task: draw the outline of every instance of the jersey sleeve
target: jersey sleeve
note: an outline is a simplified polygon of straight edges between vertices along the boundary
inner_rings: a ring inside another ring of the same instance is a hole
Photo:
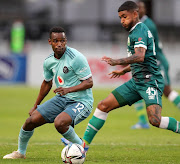
[[[80,56],[76,56],[76,57],[73,63],[73,68],[75,72],[75,73],[79,79],[80,80],[85,80],[92,76],[92,74],[88,63],[86,58],[82,55]]]
[[[43,73],[45,81],[47,81],[47,82],[52,80],[53,78],[53,72],[47,68],[46,59],[43,64]]]
[[[136,32],[138,33],[134,36],[133,41],[134,39],[134,48],[141,47],[145,48],[146,50],[147,48],[147,34],[144,32]]]

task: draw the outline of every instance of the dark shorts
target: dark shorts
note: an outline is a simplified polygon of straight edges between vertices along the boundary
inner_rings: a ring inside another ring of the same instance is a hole
[[[144,99],[145,103],[146,103],[146,107],[151,105],[156,104],[160,105],[162,107],[162,97],[164,86],[164,84],[162,80],[155,80],[147,82],[143,84],[139,85],[136,84],[132,78],[131,80],[130,80],[112,91],[113,96],[114,95],[118,102],[120,106],[128,105],[130,106],[136,102],[142,99]]]
[[[90,115],[91,111],[91,109],[88,109],[83,103],[72,100],[63,96],[60,96],[56,95],[56,96],[42,104],[37,107],[37,111],[40,112],[40,113],[43,117],[48,123],[53,123],[55,118],[62,112],[67,112],[65,113],[69,114],[72,119],[72,124],[75,125],[79,123],[85,119]]]

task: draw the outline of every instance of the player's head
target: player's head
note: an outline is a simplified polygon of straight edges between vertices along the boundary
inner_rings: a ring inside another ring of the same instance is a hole
[[[139,8],[139,18],[141,19],[146,13],[146,7],[144,2],[140,0],[140,1],[137,2],[137,4]]]
[[[54,27],[50,29],[49,36],[49,40],[48,38],[49,43],[52,47],[53,50],[55,54],[61,55],[64,54],[64,53],[66,49],[67,40],[66,36],[65,31],[63,28],[59,27]]]
[[[121,5],[118,10],[119,18],[120,16],[122,26],[127,30],[129,31],[139,20],[138,7],[136,3],[132,1],[127,1]]]

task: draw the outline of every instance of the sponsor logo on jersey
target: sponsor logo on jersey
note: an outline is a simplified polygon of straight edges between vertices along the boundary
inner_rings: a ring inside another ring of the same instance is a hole
[[[69,71],[68,67],[64,66],[63,71],[64,73],[68,73]]]
[[[61,76],[57,76],[57,79],[60,85],[63,85],[64,83],[64,81],[62,77]]]

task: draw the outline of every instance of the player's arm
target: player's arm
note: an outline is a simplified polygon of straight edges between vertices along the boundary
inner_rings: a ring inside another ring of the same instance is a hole
[[[131,71],[130,65],[127,66],[120,70],[116,70],[111,72],[111,73],[108,74],[112,76],[109,78],[118,78],[122,75],[126,74],[126,73]]]
[[[37,107],[37,105],[39,105],[43,99],[44,99],[51,89],[52,87],[52,80],[48,81],[46,81],[44,80],[41,85],[41,87],[37,98],[33,108],[30,110],[29,114],[30,116]]]
[[[93,82],[92,77],[91,77],[87,79],[82,81],[79,85],[73,86],[74,87],[64,88],[60,87],[55,89],[54,92],[55,93],[59,93],[61,95],[66,95],[68,93],[80,91],[88,89],[93,87]]]
[[[101,59],[106,62],[112,66],[119,65],[125,65],[130,64],[143,62],[144,61],[146,49],[142,47],[136,47],[135,50],[135,54],[132,55],[132,56],[125,58],[117,59],[113,59],[105,56]]]

